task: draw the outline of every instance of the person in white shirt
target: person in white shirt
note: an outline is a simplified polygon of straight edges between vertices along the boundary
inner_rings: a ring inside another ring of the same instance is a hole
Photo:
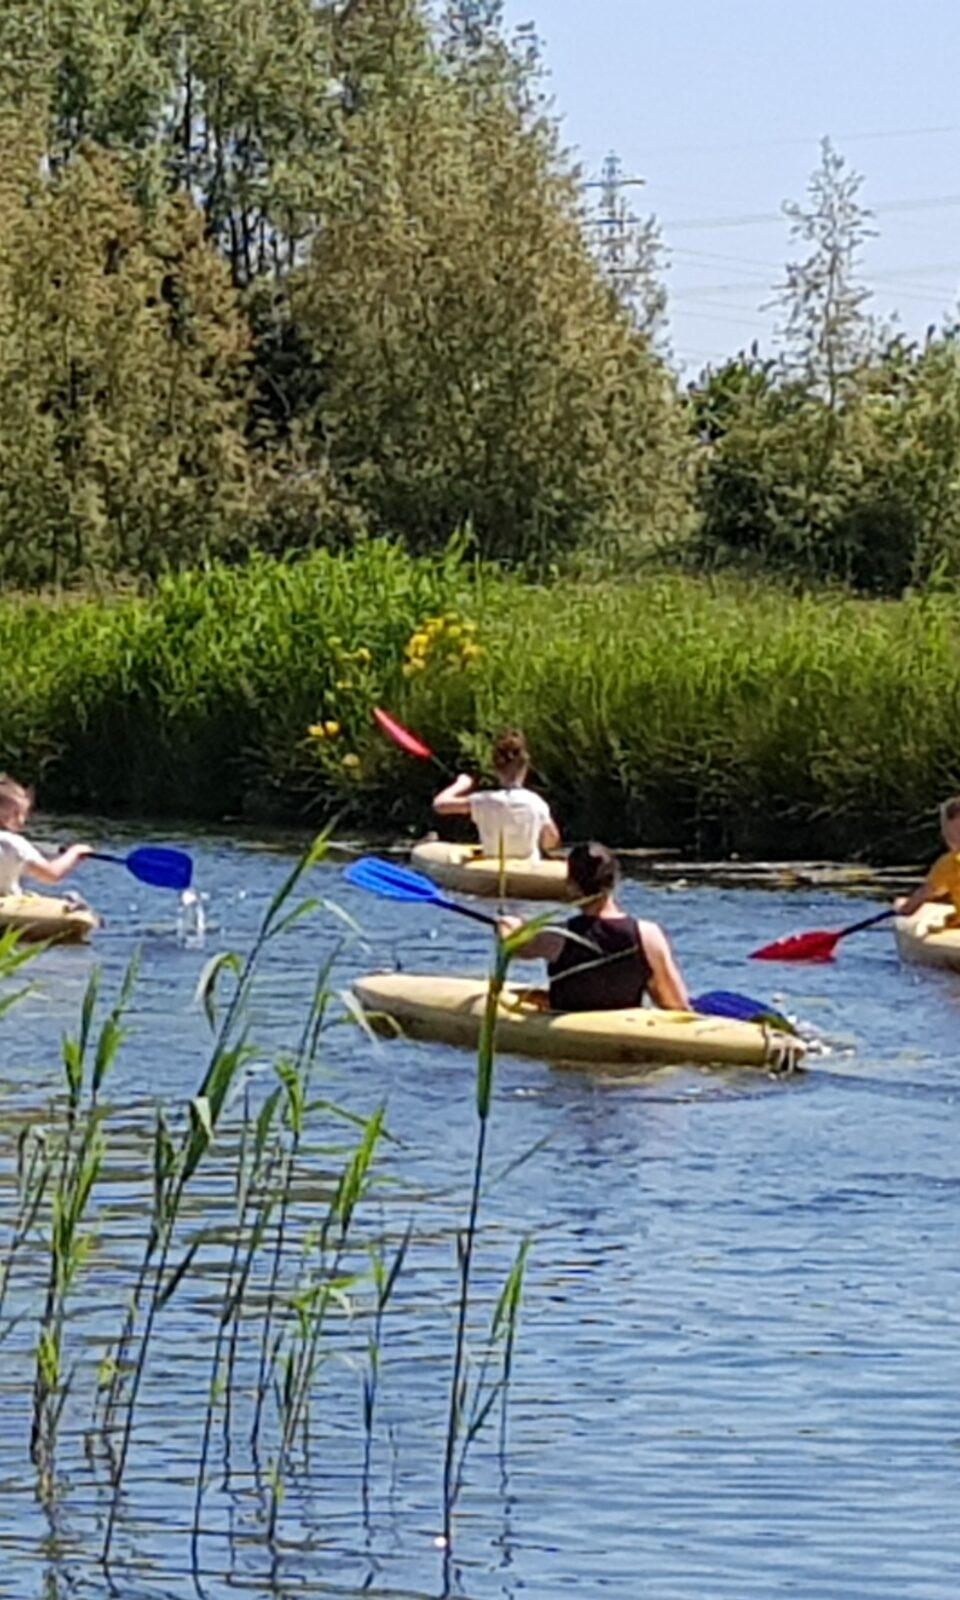
[[[492,763],[500,785],[497,789],[476,792],[474,779],[469,774],[460,774],[434,798],[433,807],[440,816],[469,816],[478,830],[482,855],[487,857],[528,860],[539,858],[541,851],[555,848],[560,843],[560,834],[544,798],[526,787],[530,758],[525,738],[519,731],[512,730],[499,735],[493,746]]]
[[[0,896],[21,894],[21,874],[26,873],[47,884],[57,884],[82,860],[92,852],[92,846],[75,842],[50,859],[21,834],[33,807],[33,792],[6,775],[0,773]]]

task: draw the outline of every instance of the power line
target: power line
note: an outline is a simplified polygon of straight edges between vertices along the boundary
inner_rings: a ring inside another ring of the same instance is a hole
[[[787,220],[783,211],[773,212],[735,214],[701,218],[661,219],[665,232],[684,230],[707,230],[715,228],[762,225]],[[951,208],[960,205],[960,195],[946,195],[920,199],[899,199],[876,203],[865,208],[869,214],[887,214]]]

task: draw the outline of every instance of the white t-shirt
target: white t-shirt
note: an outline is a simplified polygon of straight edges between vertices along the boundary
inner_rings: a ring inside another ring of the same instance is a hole
[[[480,792],[469,796],[471,820],[479,831],[482,855],[494,858],[528,859],[540,857],[539,840],[542,827],[551,820],[549,808],[541,796],[524,787],[518,787]]]
[[[12,831],[0,830],[0,895],[16,894],[20,892],[20,876],[25,865],[45,864],[46,859],[38,849],[20,834]]]

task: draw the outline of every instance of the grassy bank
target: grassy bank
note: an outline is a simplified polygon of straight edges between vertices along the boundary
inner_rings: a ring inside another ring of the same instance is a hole
[[[267,562],[171,577],[151,596],[0,603],[0,762],[37,784],[45,805],[211,818],[234,815],[312,820],[338,806],[360,824],[423,827],[439,771],[396,752],[370,724],[370,705],[384,703],[423,735],[445,763],[483,759],[489,734],[505,722],[522,724],[567,834],[594,832],[621,844],[648,842],[759,853],[860,854],[883,860],[933,851],[936,799],[960,786],[956,725],[960,701],[960,634],[950,598],[881,604],[678,578],[650,579],[632,586],[565,584],[540,590],[458,560],[416,561],[384,543],[348,557],[319,553],[295,564]]]

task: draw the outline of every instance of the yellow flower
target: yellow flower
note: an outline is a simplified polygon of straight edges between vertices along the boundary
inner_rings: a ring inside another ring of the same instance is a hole
[[[354,753],[349,753],[342,758],[342,767],[349,772],[356,771],[360,766],[360,757]]]
[[[370,650],[365,647],[359,647],[354,653],[354,659],[363,664],[370,664],[372,657]]]
[[[331,738],[335,738],[340,732],[340,723],[334,720],[328,720],[323,725],[323,731],[326,737]]]
[[[308,737],[315,739],[323,739],[325,736],[325,724],[313,724],[308,727],[307,732]]]
[[[342,680],[335,683],[335,689],[338,691],[350,691],[353,687],[352,682],[348,680]]]
[[[458,623],[454,623],[448,626],[447,632],[449,639],[454,640],[460,638],[463,632],[462,628]]]
[[[330,649],[337,650],[342,647],[342,640],[340,637],[332,636],[327,642]]]
[[[417,632],[411,638],[407,647],[407,653],[413,657],[421,655],[429,648],[430,642],[429,636],[423,632]]]
[[[483,654],[483,648],[474,642],[467,642],[462,647],[462,656],[465,662],[469,662],[475,660]]]
[[[425,662],[418,658],[404,663],[402,670],[404,676],[409,677],[418,672],[425,670]]]

